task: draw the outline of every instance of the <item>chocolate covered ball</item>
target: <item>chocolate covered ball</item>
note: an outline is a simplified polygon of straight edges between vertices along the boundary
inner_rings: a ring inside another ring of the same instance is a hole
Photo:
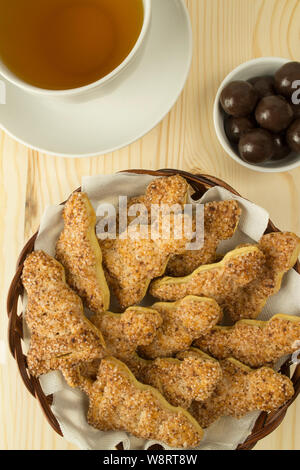
[[[242,135],[244,134],[255,127],[253,120],[247,117],[236,118],[234,117],[230,117],[225,120],[225,131],[228,138],[230,142],[234,143],[238,143]]]
[[[261,127],[275,133],[279,133],[288,128],[294,118],[294,114],[291,106],[283,97],[279,96],[269,96],[264,98],[259,102],[255,112],[255,116],[257,121]]]
[[[300,118],[300,104],[298,105],[292,104],[291,106],[293,110],[295,119],[296,119]]]
[[[300,119],[296,119],[289,128],[286,135],[288,145],[289,145],[292,150],[296,152],[300,152]]]
[[[272,158],[272,160],[281,160],[287,157],[291,152],[291,150],[289,146],[286,141],[286,138],[284,134],[279,134],[274,136],[274,154]]]
[[[274,148],[273,136],[268,132],[262,129],[254,129],[243,135],[240,140],[239,145],[239,152],[242,159],[249,163],[261,163],[270,160],[273,156],[275,151]]]
[[[273,95],[276,94],[275,87],[275,81],[273,77],[271,76],[263,76],[261,77],[255,77],[249,80],[249,83],[251,83],[258,94],[260,98]]]
[[[293,83],[298,80],[300,80],[300,62],[289,62],[282,67],[278,70],[275,76],[275,85],[278,92],[280,94],[290,98],[296,90],[293,86]]]
[[[258,99],[258,95],[253,86],[249,83],[245,81],[233,81],[226,86],[222,91],[220,101],[223,108],[226,113],[232,116],[237,117],[245,117],[252,113],[257,103]]]

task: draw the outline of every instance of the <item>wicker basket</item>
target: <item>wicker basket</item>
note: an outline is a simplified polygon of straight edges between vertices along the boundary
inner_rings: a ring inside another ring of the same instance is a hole
[[[52,396],[45,397],[39,382],[35,377],[31,376],[27,368],[26,356],[23,354],[22,347],[23,328],[22,323],[22,313],[18,314],[18,302],[23,293],[23,287],[21,281],[21,277],[24,261],[27,255],[33,251],[37,232],[27,243],[23,249],[18,259],[16,273],[13,279],[9,290],[7,302],[7,310],[9,322],[8,329],[8,334],[9,346],[11,353],[15,359],[24,384],[30,393],[38,400],[45,415],[49,423],[52,427],[59,435],[63,436],[58,422],[52,412],[50,406],[52,402]],[[253,448],[259,440],[265,437],[275,430],[282,422],[289,406],[294,402],[300,392],[300,364],[295,369],[292,379],[295,390],[295,394],[293,398],[281,408],[271,413],[262,412],[258,418],[252,432],[243,444],[239,445],[238,450],[249,450]],[[147,174],[155,176],[162,176],[179,174],[185,178],[195,191],[195,198],[198,199],[210,188],[216,186],[221,186],[229,190],[234,194],[239,195],[236,191],[224,182],[214,177],[198,174],[197,175],[177,170],[166,169],[157,171],[137,170],[130,170],[131,173],[140,174]],[[281,368],[281,372],[290,377],[290,369],[291,363],[289,359]],[[266,233],[279,231],[270,221]],[[300,274],[300,262],[293,268]],[[155,446],[156,450],[160,446]]]

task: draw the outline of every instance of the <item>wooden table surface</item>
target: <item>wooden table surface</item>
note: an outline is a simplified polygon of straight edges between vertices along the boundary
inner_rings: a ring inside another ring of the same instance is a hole
[[[0,274],[1,303],[0,336],[0,449],[76,449],[52,431],[43,416],[38,404],[28,393],[22,383],[13,360],[9,355],[5,345],[7,324],[5,310],[6,296],[18,254],[24,243],[37,229],[41,215],[46,205],[64,200],[80,183],[83,175],[109,174],[123,169],[138,168],[158,169],[167,167],[188,170],[198,169],[202,172],[222,178],[246,197],[266,208],[274,221],[280,228],[300,233],[300,168],[287,173],[275,174],[264,174],[250,171],[234,162],[224,153],[215,136],[212,117],[213,101],[220,82],[237,65],[250,59],[262,56],[280,56],[299,60],[300,16],[300,0],[187,0],[193,26],[194,40],[194,54],[191,72],[184,91],[176,105],[162,123],[142,139],[126,148],[108,155],[85,159],[68,159],[56,158],[35,152],[19,144],[0,130],[0,200],[1,208],[0,231],[1,251]],[[285,420],[278,430],[258,444],[256,449],[300,449],[300,399],[290,409]]]

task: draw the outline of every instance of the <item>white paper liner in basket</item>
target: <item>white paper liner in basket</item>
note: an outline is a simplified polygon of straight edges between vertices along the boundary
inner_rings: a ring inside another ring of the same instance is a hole
[[[51,408],[59,423],[65,439],[82,449],[99,450],[112,450],[122,441],[125,450],[132,449],[146,449],[157,442],[138,439],[128,435],[124,432],[101,432],[88,425],[86,421],[86,415],[88,407],[88,401],[86,396],[78,390],[68,387],[60,372],[52,372],[39,378],[45,395],[53,394],[53,403]],[[207,191],[200,201],[188,201],[192,203],[236,199],[242,207],[243,212],[237,232],[231,240],[221,243],[219,250],[221,254],[235,248],[238,244],[258,242],[266,230],[269,219],[268,213],[260,207],[246,200],[235,195],[221,187],[216,187]],[[147,175],[137,175],[126,173],[105,176],[84,177],[82,183],[82,191],[87,193],[96,211],[99,204],[106,203],[118,204],[118,196],[133,197],[144,193],[147,186],[154,178]],[[239,420],[229,417],[221,418],[206,430],[204,438],[198,450],[233,450],[248,437],[260,412],[253,412]],[[278,313],[283,313],[291,315],[300,315],[300,276],[292,269],[284,278],[281,292],[269,299],[259,319],[266,320]],[[55,245],[63,226],[61,206],[50,206],[44,211],[35,245],[35,250],[43,250],[54,257]],[[28,330],[24,324],[25,338],[28,347],[29,339]],[[170,449],[164,445],[164,449]]]

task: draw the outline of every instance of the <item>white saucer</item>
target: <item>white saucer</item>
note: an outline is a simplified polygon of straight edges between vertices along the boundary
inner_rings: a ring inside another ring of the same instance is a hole
[[[174,105],[180,94],[186,81],[190,67],[192,54],[192,35],[189,15],[183,0],[152,0],[153,4],[152,20],[148,38],[140,55],[123,73],[104,89],[85,98],[50,98],[33,95],[21,90],[0,77],[6,83],[6,105],[0,105],[0,127],[20,142],[34,149],[50,154],[68,157],[84,157],[108,153],[125,146],[140,138],[158,124]]]

